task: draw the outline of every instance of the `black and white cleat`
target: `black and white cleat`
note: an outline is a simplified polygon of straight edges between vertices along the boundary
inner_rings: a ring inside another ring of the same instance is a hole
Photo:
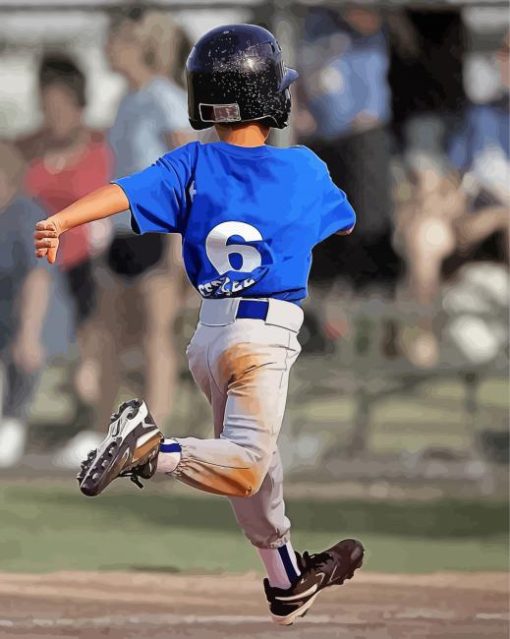
[[[148,479],[153,475],[156,469],[160,443],[163,439],[163,435],[152,419],[145,402],[135,399],[122,404],[117,411],[111,418],[108,434],[96,451],[90,452],[86,460],[82,462],[80,471],[77,476],[81,492],[88,496],[98,496],[116,477],[130,477],[132,481],[142,488],[140,477]]]
[[[361,567],[364,553],[364,548],[359,541],[351,539],[345,539],[324,552],[313,554],[306,552],[302,555],[296,553],[297,561],[301,574],[289,589],[285,590],[271,587],[267,579],[263,580],[265,591],[273,621],[280,625],[291,625],[297,618],[305,616],[320,592],[329,586],[340,585],[345,581],[352,578],[355,570]]]

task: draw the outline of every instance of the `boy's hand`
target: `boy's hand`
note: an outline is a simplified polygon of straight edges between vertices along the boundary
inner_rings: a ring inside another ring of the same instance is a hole
[[[80,225],[106,218],[129,209],[130,205],[128,198],[121,187],[115,184],[109,184],[90,193],[48,218],[36,224],[34,239],[35,255],[40,258],[46,257],[50,264],[55,263],[59,242],[59,238],[61,234]]]
[[[51,264],[55,263],[59,242],[59,237],[62,232],[56,222],[50,218],[48,218],[37,223],[34,235],[34,243],[36,256],[39,258],[47,257],[48,262]]]

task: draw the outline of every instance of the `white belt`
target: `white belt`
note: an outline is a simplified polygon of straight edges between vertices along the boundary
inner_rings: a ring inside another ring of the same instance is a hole
[[[207,326],[226,326],[242,319],[255,319],[269,325],[285,328],[293,332],[298,333],[302,325],[304,314],[302,309],[294,303],[276,299],[244,298],[227,298],[223,299],[213,300],[206,299],[202,301],[199,318],[200,323]],[[239,312],[242,311],[239,307],[242,302],[253,302],[267,305],[267,312],[265,319],[249,317],[238,317]]]

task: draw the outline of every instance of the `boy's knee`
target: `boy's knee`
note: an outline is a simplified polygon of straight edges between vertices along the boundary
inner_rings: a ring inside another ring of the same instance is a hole
[[[236,470],[235,493],[231,496],[240,497],[250,497],[256,494],[260,489],[266,473],[263,467],[259,464],[253,464],[252,466]]]
[[[249,461],[243,465],[243,468],[236,469],[236,493],[232,496],[245,497],[250,497],[258,493],[268,471],[272,455],[261,450],[253,451],[247,456]]]
[[[236,497],[250,497],[256,494],[260,489],[269,468],[274,450],[272,448],[272,442],[268,439],[259,438],[257,442],[234,442],[239,446],[238,467],[234,468],[231,477],[232,483],[234,490],[230,495]],[[223,431],[221,438],[228,438]]]

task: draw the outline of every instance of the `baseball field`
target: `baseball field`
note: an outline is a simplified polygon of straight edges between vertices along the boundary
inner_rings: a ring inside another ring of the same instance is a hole
[[[299,549],[320,550],[341,537],[355,536],[362,540],[367,548],[366,563],[351,582],[322,594],[308,616],[290,628],[277,628],[269,622],[261,585],[261,566],[236,526],[229,505],[224,499],[199,495],[171,481],[158,481],[141,491],[127,483],[114,486],[98,500],[81,497],[71,477],[44,481],[7,479],[4,474],[0,489],[2,532],[0,539],[0,638],[20,637],[91,638],[107,637],[111,639],[184,637],[193,639],[291,636],[298,638],[402,639],[452,637],[459,639],[502,639],[508,636],[507,524],[508,509],[506,500],[420,499],[377,500],[344,496],[321,498],[291,493],[287,509],[294,523],[294,544]]]

